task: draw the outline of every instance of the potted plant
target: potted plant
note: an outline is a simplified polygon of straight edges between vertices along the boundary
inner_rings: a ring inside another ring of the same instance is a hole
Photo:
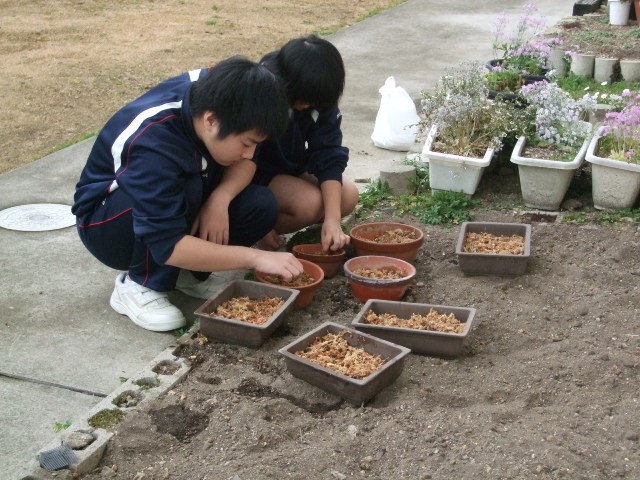
[[[459,66],[447,69],[432,91],[426,90],[422,92],[422,111],[424,118],[420,123],[422,133],[427,132],[422,158],[429,162],[429,171],[430,185],[433,190],[445,190],[461,192],[471,195],[475,192],[483,172],[490,163],[495,151],[501,148],[501,142],[509,127],[510,110],[514,108],[513,104],[499,98],[493,101],[488,98],[488,88],[482,65],[477,62],[463,62]]]
[[[605,115],[605,125],[599,128],[596,134],[589,144],[586,155],[586,160],[591,164],[592,172],[592,192],[595,209],[619,209],[630,208],[634,205],[640,191],[640,91],[625,90],[621,95],[625,106],[618,112],[610,112]]]
[[[544,36],[545,23],[536,6],[530,3],[524,6],[524,12],[513,29],[509,29],[508,18],[504,12],[499,15],[494,25],[492,46],[494,58],[487,63],[488,73],[486,74],[491,96],[503,95],[510,99],[516,98],[520,88],[524,85],[545,79],[550,72],[548,66],[549,59],[552,49],[560,44],[560,40],[556,37]]]
[[[596,100],[586,93],[580,100],[574,100],[569,93],[563,90],[555,83],[543,81],[522,87],[520,93],[528,104],[522,116],[523,131],[514,148],[511,157],[511,162],[518,165],[522,196],[527,206],[547,210],[557,210],[562,202],[576,170],[583,164],[593,125],[582,120],[585,114],[594,110],[596,106]]]

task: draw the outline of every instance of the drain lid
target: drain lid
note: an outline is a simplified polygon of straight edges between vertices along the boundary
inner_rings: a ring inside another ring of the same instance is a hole
[[[46,231],[64,228],[74,225],[76,220],[69,205],[53,204],[28,204],[8,208],[0,211],[0,227],[12,230],[23,231]]]
[[[69,467],[72,464],[77,461],[77,457],[72,449],[65,445],[60,445],[60,446],[50,450],[40,452],[38,456],[39,461],[42,468],[48,471],[54,471]]]

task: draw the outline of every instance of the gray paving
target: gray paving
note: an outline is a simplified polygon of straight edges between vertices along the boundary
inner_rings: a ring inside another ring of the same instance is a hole
[[[2,268],[0,359],[0,414],[2,425],[0,440],[0,480],[20,479],[33,471],[37,451],[57,438],[54,426],[91,410],[107,395],[120,387],[122,379],[132,377],[175,340],[173,335],[145,331],[110,309],[108,302],[116,272],[100,264],[82,246],[73,227],[45,232],[20,232],[0,228],[0,257]],[[526,0],[489,0],[485,2],[454,0],[411,0],[330,36],[344,56],[347,69],[347,86],[342,103],[345,144],[352,150],[347,175],[356,180],[375,179],[381,169],[400,163],[405,154],[375,148],[370,139],[380,99],[378,90],[390,74],[416,99],[421,90],[433,85],[445,67],[466,59],[487,60],[491,55],[491,29],[498,14],[504,10],[514,19],[519,15]],[[0,176],[0,209],[31,203],[71,203],[75,184],[94,139],[89,139],[26,166]],[[546,16],[549,25],[571,14],[573,2],[568,0],[539,0],[535,3]],[[200,301],[176,294],[172,298],[189,317]]]

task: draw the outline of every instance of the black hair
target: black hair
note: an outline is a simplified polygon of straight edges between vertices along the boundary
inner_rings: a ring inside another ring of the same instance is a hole
[[[223,139],[230,134],[238,134],[254,129],[269,138],[276,138],[284,133],[289,121],[289,105],[278,78],[267,68],[240,56],[234,56],[215,65],[206,75],[195,82],[190,93],[190,112],[193,117],[201,115],[208,111],[214,112],[220,123],[219,138]]]
[[[296,38],[289,41],[276,53],[272,60],[265,62],[274,72],[281,77],[287,96],[291,105],[299,101],[309,103],[321,110],[329,109],[336,106],[343,92],[345,83],[345,68],[341,55],[335,46],[328,41],[313,35]]]

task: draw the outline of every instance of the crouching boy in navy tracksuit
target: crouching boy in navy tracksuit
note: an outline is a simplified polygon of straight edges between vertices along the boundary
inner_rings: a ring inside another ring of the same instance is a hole
[[[207,273],[240,268],[254,268],[292,280],[302,272],[302,264],[289,253],[265,251],[249,248],[274,228],[279,212],[277,200],[265,186],[248,185],[256,170],[253,156],[257,145],[265,139],[280,136],[287,128],[289,107],[276,76],[265,67],[240,57],[233,57],[209,69],[196,70],[165,81],[116,113],[100,132],[77,185],[72,211],[77,217],[77,228],[83,244],[101,263],[124,272],[117,276],[110,304],[119,313],[126,315],[139,326],[153,331],[165,331],[183,327],[187,323],[180,310],[169,302],[166,292],[175,288],[196,297],[207,298],[220,288],[219,279]]]
[[[342,144],[341,120],[342,116],[337,104],[345,85],[345,70],[340,52],[328,41],[311,35],[290,40],[279,50],[266,55],[260,62],[281,78],[292,110],[291,117],[287,131],[279,138],[265,142],[256,153],[258,168],[254,183],[268,186],[278,200],[280,211],[275,227],[259,244],[264,249],[277,249],[281,242],[279,234],[295,232],[305,227],[322,221],[321,240],[324,250],[337,250],[349,242],[349,237],[341,230],[341,219],[353,211],[359,199],[359,193],[355,184],[343,176],[350,152]]]

